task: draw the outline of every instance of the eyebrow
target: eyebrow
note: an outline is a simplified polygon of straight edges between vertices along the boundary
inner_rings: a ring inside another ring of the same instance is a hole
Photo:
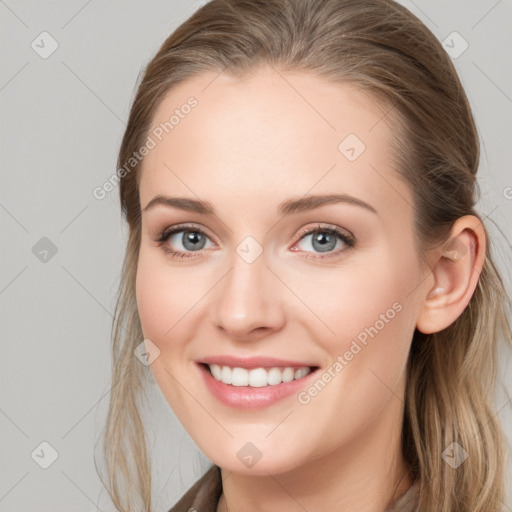
[[[362,200],[353,196],[346,194],[329,194],[327,195],[311,195],[302,197],[297,199],[293,198],[282,202],[278,207],[278,214],[284,216],[300,212],[311,210],[329,204],[343,203],[361,207],[378,215],[376,209]],[[212,215],[216,213],[210,202],[188,198],[157,195],[143,208],[144,212],[149,210],[159,205],[176,208],[205,215]]]

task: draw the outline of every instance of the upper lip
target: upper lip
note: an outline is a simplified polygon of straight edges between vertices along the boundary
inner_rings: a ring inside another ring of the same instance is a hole
[[[221,366],[228,366],[233,368],[238,367],[247,369],[265,367],[290,367],[294,368],[307,367],[317,367],[306,362],[286,360],[270,357],[253,357],[245,358],[226,355],[219,355],[202,358],[196,362],[210,365],[215,364]]]

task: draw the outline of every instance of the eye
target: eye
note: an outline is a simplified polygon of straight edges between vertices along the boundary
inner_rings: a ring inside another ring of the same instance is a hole
[[[308,248],[312,248],[314,252],[320,253],[320,256],[307,256],[308,258],[319,259],[334,256],[355,246],[355,240],[353,236],[344,230],[336,226],[332,227],[317,225],[315,230],[310,228],[300,232],[301,238],[297,244],[303,243],[301,250],[309,253]],[[298,251],[292,247],[291,251]]]
[[[306,256],[307,258],[318,259],[335,256],[344,251],[355,246],[355,238],[348,232],[336,226],[323,226],[319,224],[315,229],[307,228],[300,233],[301,238],[291,250],[309,253],[308,246],[312,247],[314,252],[319,252],[320,256],[310,255]],[[157,240],[160,247],[173,258],[193,258],[201,256],[192,253],[199,253],[207,247],[207,241],[211,241],[205,231],[194,225],[179,225],[166,228],[159,236]],[[302,243],[305,247],[298,249],[294,248]],[[304,242],[310,237],[309,242]]]
[[[199,252],[204,249],[209,238],[203,230],[193,225],[178,225],[166,229],[162,232],[157,241],[164,251],[168,253],[173,257],[180,258],[197,257],[189,253]]]

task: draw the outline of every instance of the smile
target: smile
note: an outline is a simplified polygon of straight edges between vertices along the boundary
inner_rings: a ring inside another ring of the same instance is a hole
[[[233,408],[251,410],[264,408],[276,404],[286,398],[297,394],[306,387],[317,374],[320,367],[302,365],[297,362],[287,362],[292,365],[272,366],[276,364],[283,364],[277,360],[260,358],[250,361],[231,358],[215,358],[217,362],[197,362],[197,367],[207,390],[220,402]],[[242,363],[245,367],[237,366]]]
[[[242,386],[256,387],[273,386],[301,379],[311,372],[311,367],[304,367],[294,368],[290,367],[280,368],[276,367],[268,368],[259,368],[249,369],[238,367],[221,366],[216,364],[209,364],[208,367],[213,377],[217,380],[225,384],[239,387]]]

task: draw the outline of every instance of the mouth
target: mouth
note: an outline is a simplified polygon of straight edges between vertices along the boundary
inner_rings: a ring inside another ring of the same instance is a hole
[[[246,387],[259,388],[269,386],[274,386],[302,379],[318,368],[317,366],[281,367],[274,366],[253,368],[233,367],[226,365],[199,363],[206,369],[215,380],[224,384],[236,387]]]
[[[233,408],[248,410],[261,409],[275,404],[298,393],[312,383],[319,370],[319,366],[308,366],[298,362],[285,362],[272,359],[245,360],[230,358],[215,358],[215,362],[211,361],[196,361],[198,369],[207,390],[219,401],[223,404]]]

